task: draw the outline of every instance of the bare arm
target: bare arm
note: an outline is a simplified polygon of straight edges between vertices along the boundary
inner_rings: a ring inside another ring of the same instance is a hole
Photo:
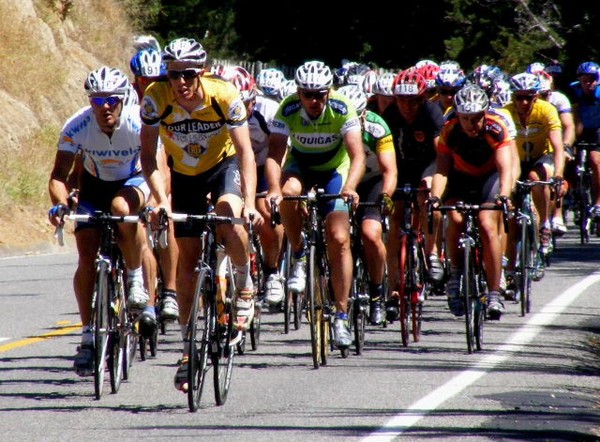
[[[432,179],[431,196],[441,199],[445,191],[448,179],[448,175],[453,165],[453,157],[449,154],[443,154],[438,152],[436,156],[436,171],[434,174]]]
[[[256,212],[255,205],[255,199],[257,182],[256,171],[256,165],[255,158],[250,139],[248,126],[246,125],[230,129],[230,134],[237,153],[240,167],[241,179],[245,210],[248,212]]]
[[[283,160],[286,153],[288,136],[276,133],[272,133],[269,137],[269,151],[267,159],[266,159],[264,171],[267,182],[269,194],[266,201],[270,208],[270,197],[281,197],[281,169]]]
[[[505,145],[495,151],[495,159],[496,165],[499,175],[499,195],[510,197],[513,186],[513,156],[512,147],[509,145]]]
[[[55,162],[49,180],[49,193],[52,204],[55,205],[62,204],[66,206],[68,205],[68,197],[70,189],[67,182],[68,180],[69,174],[74,164],[75,154],[63,151],[58,151],[55,158]],[[54,225],[58,225],[61,221],[56,217],[49,217],[50,222]]]
[[[158,167],[157,158],[157,146],[159,131],[160,128],[146,125],[142,125],[140,137],[141,139],[141,161],[143,173],[158,207],[162,207],[167,208],[170,212],[170,206],[166,192],[164,178]]]
[[[392,196],[396,188],[397,184],[397,175],[396,156],[394,150],[387,152],[383,152],[378,155],[379,166],[382,174],[383,181],[382,188],[382,192],[386,193],[390,196]]]
[[[554,156],[555,176],[563,176],[564,164],[565,160],[564,155],[564,148],[562,134],[562,129],[556,129],[549,132],[549,139],[552,146],[554,150]]]
[[[366,159],[362,142],[362,135],[360,130],[356,131],[350,131],[344,135],[344,139],[351,163],[346,182],[344,184],[344,189],[354,191],[360,182],[365,171],[366,163]]]

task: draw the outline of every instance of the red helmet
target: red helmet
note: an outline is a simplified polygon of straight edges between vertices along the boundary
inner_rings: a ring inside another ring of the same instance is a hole
[[[393,92],[395,96],[421,96],[427,89],[427,83],[424,77],[419,71],[419,69],[412,67],[400,72],[394,80],[393,87]]]
[[[257,87],[254,78],[247,70],[240,66],[237,66],[228,68],[225,77],[236,86],[240,93],[242,101],[248,101],[256,97],[257,93]]]
[[[438,74],[441,70],[438,65],[431,64],[427,64],[418,68],[419,72],[423,75],[424,78],[427,83],[427,88],[435,88],[436,86],[435,80]]]

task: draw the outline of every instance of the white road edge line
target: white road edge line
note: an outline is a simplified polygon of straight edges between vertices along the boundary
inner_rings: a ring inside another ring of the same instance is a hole
[[[474,383],[510,356],[510,353],[519,351],[524,345],[530,342],[541,332],[543,327],[553,322],[556,316],[562,312],[589,287],[600,280],[600,272],[595,272],[566,290],[559,296],[543,307],[541,311],[533,316],[510,338],[508,342],[499,347],[494,353],[485,357],[471,369],[465,371],[456,376],[391,419],[383,426],[361,440],[365,442],[379,442],[390,441],[397,437],[414,425],[446,401]]]

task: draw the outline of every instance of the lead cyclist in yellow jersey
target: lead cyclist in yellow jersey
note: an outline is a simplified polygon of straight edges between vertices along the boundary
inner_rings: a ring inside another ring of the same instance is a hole
[[[168,83],[155,82],[146,89],[141,106],[142,125],[141,136],[143,170],[157,203],[154,214],[161,208],[191,214],[205,214],[208,208],[207,197],[209,193],[217,215],[249,218],[253,213],[255,226],[260,227],[263,219],[255,209],[256,167],[248,130],[246,109],[234,84],[210,75],[203,76],[207,55],[201,44],[193,39],[180,38],[172,41],[164,50],[162,58],[167,65]],[[222,224],[216,228],[235,267],[237,326],[244,330],[250,323],[254,313],[253,288],[248,251],[248,236],[244,226]],[[199,227],[180,224],[175,225],[175,235],[179,251],[177,292],[182,332],[184,336],[193,297],[196,261],[200,250]],[[164,180],[156,164],[156,143],[159,135],[171,160],[171,202],[167,197]],[[184,344],[183,359],[175,377],[175,387],[180,390],[187,377],[188,350]]]

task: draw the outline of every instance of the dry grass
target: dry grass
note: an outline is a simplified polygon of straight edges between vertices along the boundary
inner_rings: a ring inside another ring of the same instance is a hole
[[[87,72],[104,64],[121,68],[124,72],[128,72],[128,62],[133,53],[131,44],[133,32],[127,17],[123,0],[80,0],[76,2],[66,2],[62,0],[25,0],[21,2],[0,2],[0,60],[0,92],[5,92],[21,106],[26,106],[20,113],[22,121],[11,121],[13,132],[9,142],[0,146],[0,180],[3,184],[0,193],[0,208],[9,205],[40,207],[48,207],[47,183],[55,152],[60,129],[67,118],[86,103],[81,84]]]

